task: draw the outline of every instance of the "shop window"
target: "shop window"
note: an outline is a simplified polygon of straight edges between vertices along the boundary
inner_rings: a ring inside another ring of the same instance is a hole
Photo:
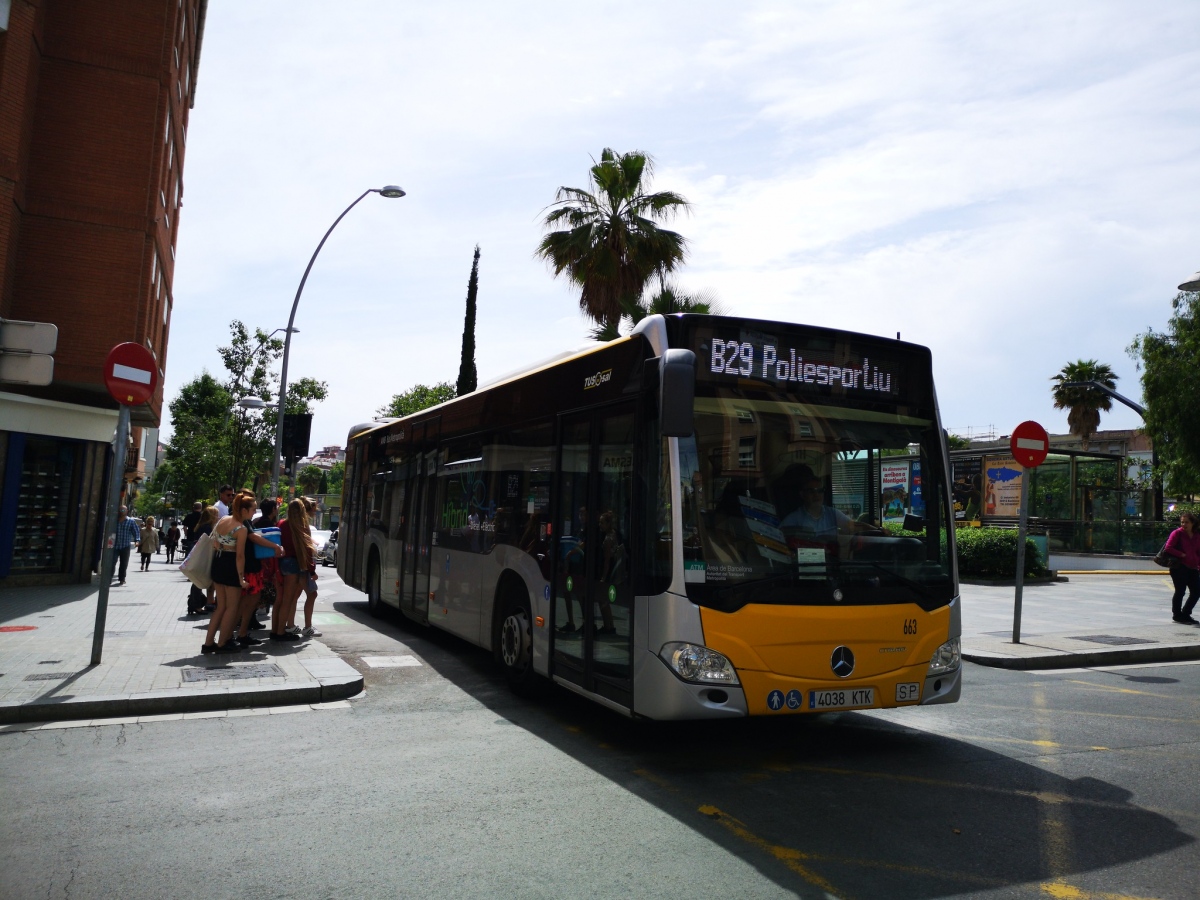
[[[70,518],[71,502],[79,448],[78,443],[31,437],[26,438],[20,477],[11,568],[13,574],[63,572],[68,538],[73,524]]]

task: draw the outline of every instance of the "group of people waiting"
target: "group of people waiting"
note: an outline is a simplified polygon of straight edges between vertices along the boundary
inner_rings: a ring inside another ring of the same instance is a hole
[[[316,510],[316,502],[310,498],[292,499],[282,520],[278,519],[278,503],[269,498],[260,505],[251,491],[234,492],[230,486],[222,486],[218,504],[207,508],[198,503],[185,521],[185,551],[189,552],[202,535],[211,533],[213,552],[209,604],[198,610],[189,605],[189,614],[210,613],[210,618],[202,654],[238,652],[270,641],[293,642],[322,635],[312,624],[317,592],[316,554],[309,523]],[[267,629],[257,618],[259,609],[270,608],[271,624],[269,638],[259,638],[251,632]],[[306,593],[303,630],[295,622],[300,593]],[[277,544],[262,535],[262,529],[279,527],[281,541]],[[270,551],[265,556],[254,552],[255,545]]]

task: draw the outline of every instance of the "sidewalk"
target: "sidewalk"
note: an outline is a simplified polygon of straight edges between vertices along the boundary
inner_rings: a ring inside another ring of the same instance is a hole
[[[1165,569],[1158,569],[1158,574],[1095,573],[1070,576],[1070,581],[1026,586],[1023,590],[1021,644],[1012,644],[1014,587],[963,585],[963,658],[979,664],[1012,669],[1043,669],[1200,659],[1200,627],[1173,623],[1170,616],[1171,580]]]
[[[165,555],[157,555],[146,573],[139,572],[135,552],[125,586],[110,589],[101,664],[90,666],[98,589],[96,585],[1,589],[0,594],[0,723],[143,716],[331,702],[356,695],[363,689],[362,676],[317,639],[287,644],[272,642],[232,655],[201,655],[208,617],[186,618],[187,583],[176,567],[164,564]]]

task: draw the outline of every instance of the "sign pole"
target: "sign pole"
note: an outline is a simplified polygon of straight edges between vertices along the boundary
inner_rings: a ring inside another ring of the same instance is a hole
[[[1014,617],[1012,644],[1020,644],[1020,633],[1030,487],[1030,472],[1044,462],[1049,452],[1049,436],[1043,427],[1033,421],[1025,421],[1016,426],[1010,438],[1010,447],[1014,460],[1022,466],[1015,582]]]
[[[1024,468],[1021,477],[1021,497],[1019,509],[1018,540],[1016,556],[1016,565],[1013,632],[1012,643],[1017,644],[1021,643],[1020,636],[1024,571],[1025,563],[1030,477],[1030,468]]]
[[[109,591],[115,565],[116,547],[108,547],[108,541],[116,527],[121,490],[124,479],[125,458],[130,428],[130,407],[121,403],[113,448],[113,458],[110,470],[110,482],[102,533],[104,537],[100,573],[100,581],[96,619],[91,659],[91,665],[98,665],[101,661]]]

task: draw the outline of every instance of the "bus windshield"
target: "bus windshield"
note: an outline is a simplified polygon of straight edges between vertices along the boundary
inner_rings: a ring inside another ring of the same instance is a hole
[[[953,600],[954,585],[947,545],[947,514],[942,437],[934,418],[914,413],[914,408],[889,409],[876,405],[838,405],[823,398],[806,403],[782,391],[715,387],[696,396],[694,437],[679,440],[684,561],[688,597],[702,605],[732,611],[750,603],[833,605],[915,603],[930,611]]]

